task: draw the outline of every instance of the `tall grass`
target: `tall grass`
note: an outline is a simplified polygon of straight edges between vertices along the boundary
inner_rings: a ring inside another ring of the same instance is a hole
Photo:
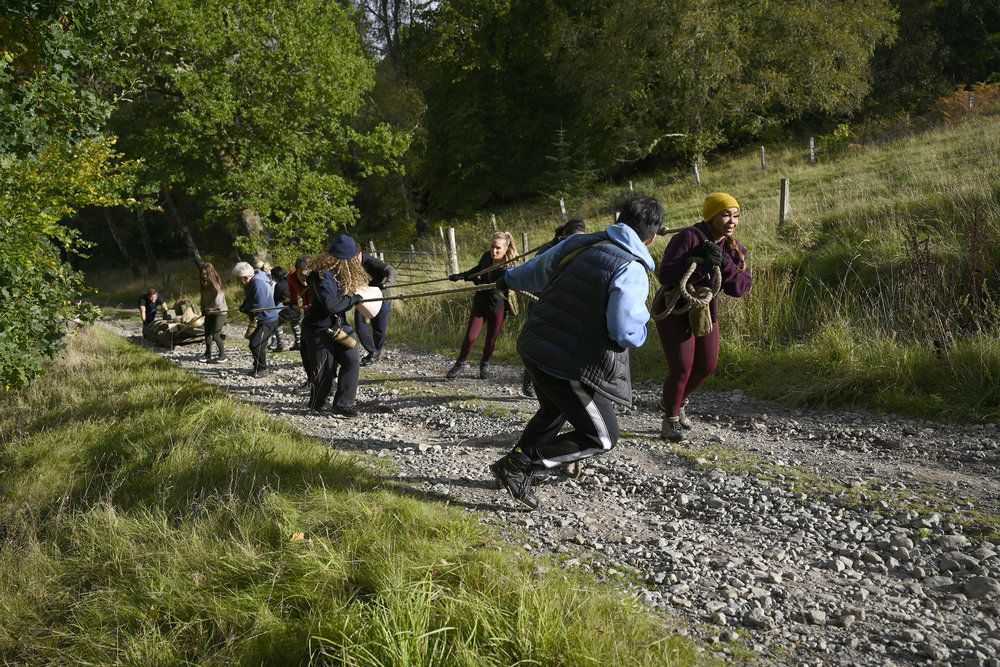
[[[459,511],[409,495],[334,450],[205,385],[161,359],[97,328],[73,337],[67,353],[44,378],[0,409],[0,664],[297,664],[313,662],[351,665],[684,664],[698,661],[693,645],[675,636],[667,622],[607,587],[504,547],[490,532]]]
[[[755,152],[721,156],[702,167],[703,187],[697,188],[687,173],[658,174],[636,181],[636,190],[658,196],[668,211],[668,226],[696,223],[704,195],[713,190],[729,191],[740,200],[745,214],[738,234],[749,248],[755,287],[744,299],[721,298],[723,365],[713,384],[717,388],[738,387],[795,404],[855,406],[943,419],[1000,420],[996,379],[1000,373],[997,330],[1000,319],[1000,121],[986,118],[962,127],[922,133],[891,143],[821,157],[816,165],[809,164],[804,147],[768,147],[768,171],[761,172]],[[452,298],[409,303],[393,325],[397,341],[441,351],[456,348],[470,299]],[[542,240],[550,235],[557,209],[547,202],[499,211],[500,225]],[[598,229],[611,221],[610,202],[623,191],[606,186],[568,205]],[[650,379],[662,377],[666,369],[654,334],[635,355],[634,375]],[[792,216],[778,229],[778,178],[790,178]],[[515,361],[514,342],[520,322],[514,318],[497,346],[500,358]],[[460,239],[486,237],[482,223],[460,227]],[[655,243],[652,256],[659,259],[667,241]]]

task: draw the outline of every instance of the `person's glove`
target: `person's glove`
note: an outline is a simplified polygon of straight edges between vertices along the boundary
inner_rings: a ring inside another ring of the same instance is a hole
[[[449,280],[453,282],[458,282],[456,281],[462,280],[463,276],[460,274],[456,273],[448,276]]]
[[[703,245],[702,255],[711,267],[724,267],[727,259],[728,259],[719,245],[711,241],[706,241]]]
[[[495,282],[495,289],[502,291],[506,291],[509,289],[507,283],[506,276],[506,272],[503,272],[498,278]]]
[[[362,295],[355,294],[350,297],[350,307],[353,307],[365,299]]]

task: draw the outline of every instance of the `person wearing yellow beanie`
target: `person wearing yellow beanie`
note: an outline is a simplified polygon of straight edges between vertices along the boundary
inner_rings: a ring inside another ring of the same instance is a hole
[[[717,267],[721,274],[723,291],[729,296],[740,297],[751,289],[751,275],[747,265],[747,250],[733,235],[740,222],[741,210],[738,201],[727,193],[715,192],[706,196],[702,209],[702,221],[675,234],[666,248],[658,269],[658,276],[665,289],[675,288],[692,265],[696,267],[688,282],[694,287],[710,285]],[[688,313],[670,315],[656,322],[657,332],[669,369],[663,384],[660,406],[663,416],[660,438],[679,443],[686,439],[685,431],[694,426],[685,413],[688,397],[716,370],[720,343],[717,303],[714,298],[709,305],[712,328],[708,335],[698,336],[693,333]],[[677,306],[686,304],[682,296]]]

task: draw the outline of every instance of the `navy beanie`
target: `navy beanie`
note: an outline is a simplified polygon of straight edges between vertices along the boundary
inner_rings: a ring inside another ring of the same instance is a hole
[[[349,259],[355,257],[358,251],[358,247],[353,238],[345,234],[338,234],[333,240],[328,250],[329,254],[338,259]]]

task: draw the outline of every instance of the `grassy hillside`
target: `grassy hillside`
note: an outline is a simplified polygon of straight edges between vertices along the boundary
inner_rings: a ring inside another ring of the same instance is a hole
[[[817,164],[810,164],[805,146],[767,149],[767,171],[761,171],[756,150],[719,156],[702,165],[700,189],[689,172],[662,173],[635,181],[635,190],[657,196],[667,208],[669,227],[697,223],[704,194],[720,189],[738,197],[745,211],[738,235],[749,248],[754,290],[739,301],[721,296],[723,347],[720,369],[710,384],[717,388],[738,387],[761,396],[799,405],[850,406],[949,420],[1000,420],[1000,341],[996,335],[1000,314],[1000,120],[983,119],[957,128],[925,132],[885,145],[857,146],[831,155],[819,146]],[[396,303],[389,342],[456,355],[468,314],[469,296],[451,296]],[[528,233],[530,247],[547,240],[558,223],[558,204],[537,202],[495,211],[501,228],[511,231],[519,245],[522,231]],[[566,204],[571,215],[584,217],[594,230],[611,222],[611,203],[627,189],[605,186]],[[471,267],[485,248],[492,229],[488,212],[456,226],[462,267]],[[661,379],[666,370],[655,334],[635,355],[634,374],[643,379]],[[99,281],[105,292],[131,302],[141,292],[141,282],[124,280],[119,273]],[[522,320],[510,318],[496,352],[500,360],[517,362],[514,344]],[[791,181],[791,215],[781,229],[778,224],[779,179]],[[171,294],[194,293],[195,271],[185,264],[173,279]],[[379,239],[379,247],[406,248],[408,239]],[[651,251],[658,260],[667,241],[659,240]],[[431,270],[443,275],[443,260],[437,259]],[[425,249],[441,242],[423,239]],[[453,287],[446,283],[414,289]]]
[[[703,166],[701,189],[688,173],[662,174],[635,182],[635,190],[657,196],[667,208],[670,227],[696,223],[705,193],[726,190],[739,199],[745,211],[738,235],[749,248],[755,288],[739,301],[722,296],[723,354],[713,387],[735,387],[792,404],[863,407],[942,419],[1000,420],[1000,343],[996,335],[1000,306],[996,291],[1000,285],[1000,120],[982,120],[966,126],[921,134],[887,145],[855,148],[830,156],[820,150],[817,164],[810,165],[805,148],[768,149],[766,171],[761,172],[757,152],[724,156]],[[453,299],[431,303],[409,303],[393,327],[395,340],[456,353],[469,299]],[[500,227],[530,233],[529,245],[551,234],[556,208],[548,203],[499,211]],[[610,222],[610,203],[624,191],[606,188],[568,204],[571,215],[582,215],[596,229]],[[636,355],[633,372],[641,378],[662,378],[666,367],[654,335]],[[778,227],[779,182],[784,176],[791,184],[791,218]],[[488,232],[483,222],[459,228],[465,247],[475,238],[484,248]],[[515,319],[501,340],[500,355],[514,360],[513,346],[518,324]],[[653,246],[654,259],[661,257],[666,240]],[[476,252],[468,252],[464,264],[470,264]]]
[[[73,337],[67,353],[39,381],[0,408],[0,664],[297,664],[388,665],[631,664],[640,665],[689,664],[698,660],[693,644],[674,635],[666,622],[611,589],[509,549],[463,512],[407,495],[354,461],[208,386],[164,360],[96,327]]]

